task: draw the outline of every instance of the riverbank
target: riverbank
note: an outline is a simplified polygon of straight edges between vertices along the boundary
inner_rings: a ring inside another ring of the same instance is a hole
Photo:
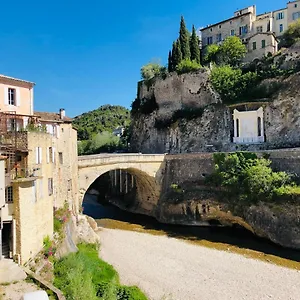
[[[300,288],[300,271],[285,268],[257,260],[247,258],[241,255],[190,244],[180,240],[166,236],[160,236],[122,230],[103,228],[99,234],[101,242],[100,254],[103,259],[114,266],[118,273],[122,284],[139,286],[152,300],[178,300],[187,299],[191,300],[220,299],[250,299],[254,300],[269,299],[281,299],[298,300]]]

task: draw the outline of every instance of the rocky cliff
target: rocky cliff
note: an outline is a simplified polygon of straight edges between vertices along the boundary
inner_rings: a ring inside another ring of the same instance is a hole
[[[150,85],[140,82],[139,84],[137,101],[145,102],[150,99],[156,102],[157,106],[151,113],[145,114],[138,112],[134,113],[133,118],[131,145],[133,151],[147,153],[176,153],[222,151],[249,150],[259,150],[292,147],[300,147],[300,136],[298,131],[300,124],[300,92],[299,88],[300,80],[299,73],[284,78],[268,79],[261,83],[261,89],[268,89],[279,83],[281,88],[274,93],[271,98],[253,102],[244,103],[242,98],[240,103],[228,106],[224,104],[218,95],[213,89],[209,80],[209,71],[203,70],[197,73],[180,75],[172,74],[165,79],[158,79]],[[232,143],[233,131],[233,121],[232,114],[234,109],[241,111],[252,110],[263,106],[264,112],[265,143],[256,145],[237,145]]]

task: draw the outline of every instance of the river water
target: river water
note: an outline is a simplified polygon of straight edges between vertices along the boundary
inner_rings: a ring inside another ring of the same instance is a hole
[[[160,223],[154,218],[148,216],[135,214],[124,211],[112,205],[97,202],[97,196],[86,194],[83,203],[84,214],[94,218],[100,227],[135,231],[158,235],[165,235],[203,246],[238,253],[250,257],[278,264],[284,266],[300,270],[300,251],[281,247],[265,239],[259,238],[250,232],[243,228],[221,227],[211,227],[189,226],[164,224]]]

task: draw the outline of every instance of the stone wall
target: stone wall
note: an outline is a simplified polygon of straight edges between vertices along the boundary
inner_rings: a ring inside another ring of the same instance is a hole
[[[49,201],[48,197],[42,198],[39,197],[37,187],[39,179],[32,179],[26,180],[24,179],[14,183],[14,187],[13,191],[14,195],[14,216],[16,220],[16,254],[20,254],[21,263],[23,264],[30,258],[37,254],[43,248],[43,239],[47,236],[52,237],[53,231],[53,206],[51,201]]]

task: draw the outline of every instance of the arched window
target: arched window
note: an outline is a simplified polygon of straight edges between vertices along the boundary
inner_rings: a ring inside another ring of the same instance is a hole
[[[236,137],[239,137],[239,119],[236,119]]]
[[[258,117],[258,136],[261,137],[262,135],[261,117]]]

